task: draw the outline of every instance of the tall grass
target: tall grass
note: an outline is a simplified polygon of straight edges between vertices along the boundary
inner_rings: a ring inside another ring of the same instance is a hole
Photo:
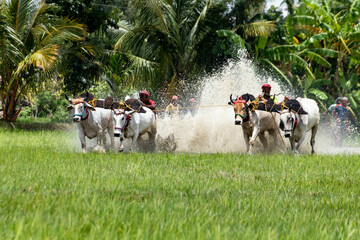
[[[360,239],[360,161],[359,156],[259,155],[253,156],[230,154],[179,154],[161,153],[149,154],[79,153],[79,141],[74,133],[53,131],[0,131],[0,239],[148,239],[339,239]]]

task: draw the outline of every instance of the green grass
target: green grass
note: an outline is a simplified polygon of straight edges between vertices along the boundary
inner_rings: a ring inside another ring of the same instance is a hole
[[[0,239],[148,239],[347,239],[360,239],[360,156],[258,155],[252,156],[232,154],[170,154],[166,153],[146,154],[117,154],[79,153],[79,141],[75,133],[62,131],[0,131]]]

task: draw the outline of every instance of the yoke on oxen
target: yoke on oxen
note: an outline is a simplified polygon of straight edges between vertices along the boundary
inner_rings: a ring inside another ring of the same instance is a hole
[[[308,114],[302,107],[298,100],[294,99],[291,99],[285,102],[282,102],[278,104],[275,103],[273,99],[271,99],[264,101],[260,101],[256,100],[250,102],[249,107],[251,111],[257,110],[271,112],[276,112],[278,113],[286,109],[288,109],[297,113],[298,114],[302,115],[304,114]]]
[[[298,153],[299,148],[305,138],[306,132],[311,131],[311,135],[310,144],[312,149],[311,152],[315,153],[314,147],[315,143],[315,138],[317,131],[320,118],[319,108],[314,100],[305,98],[299,98],[295,99],[291,99],[283,102],[279,104],[275,104],[271,99],[267,101],[262,102],[254,101],[250,103],[249,108],[258,110],[263,111],[272,112],[276,112],[280,114],[280,122],[279,127],[284,133],[285,138],[289,138],[290,142],[291,148],[295,153]]]
[[[266,131],[273,136],[275,143],[277,138],[276,132],[277,126],[277,118],[274,118],[273,113],[263,111],[259,111],[254,108],[256,101],[255,97],[252,95],[247,93],[242,95],[235,100],[232,99],[232,93],[230,96],[230,100],[229,104],[233,105],[234,109],[235,117],[235,125],[241,125],[246,146],[249,153],[252,153],[252,148],[258,135],[265,149],[267,147],[267,140],[264,134]],[[250,104],[253,103],[253,105]]]
[[[115,103],[114,99],[110,96],[109,96],[104,99],[97,99],[93,94],[86,92],[81,94],[80,93],[79,97],[84,98],[86,98],[86,102],[93,106],[94,107],[102,108],[107,109],[111,109],[112,104]]]

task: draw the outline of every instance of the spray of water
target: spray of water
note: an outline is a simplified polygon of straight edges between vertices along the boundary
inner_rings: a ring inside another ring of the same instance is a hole
[[[229,94],[235,96],[249,93],[255,96],[261,94],[261,85],[268,82],[272,87],[271,93],[283,93],[291,97],[296,97],[288,90],[281,87],[278,80],[272,78],[270,74],[257,72],[252,61],[242,57],[240,60],[230,62],[220,71],[210,76],[203,78],[202,82],[194,92],[198,92],[197,101],[199,107],[195,115],[188,114],[178,117],[158,117],[158,145],[160,150],[175,150],[179,152],[210,153],[226,152],[243,153],[247,152],[242,132],[241,126],[234,125],[234,116],[233,107],[227,104],[229,100]],[[333,137],[329,136],[329,127],[323,124],[319,129],[316,139],[316,145],[315,150],[319,153],[330,154],[351,153],[360,153],[360,147],[337,147]],[[310,153],[310,148],[309,140],[310,138],[310,131],[307,136],[300,149],[301,153]],[[287,147],[285,147],[282,142],[276,144],[281,148],[276,149],[276,152],[281,151],[285,152],[289,145],[289,141],[283,137],[283,133],[281,133]],[[262,146],[258,139],[254,149],[258,152],[263,152]],[[284,95],[277,96],[278,102],[283,101]],[[188,96],[194,96],[194,93],[190,92]],[[204,106],[215,106],[213,107],[202,107]]]
[[[261,86],[265,83],[270,83],[272,87],[272,93],[281,93],[281,86],[269,76],[258,74],[254,66],[249,60],[242,58],[241,60],[229,62],[222,70],[215,74],[205,77],[196,92],[198,92],[197,100],[199,107],[195,115],[188,114],[178,117],[166,118],[158,118],[158,135],[161,140],[166,139],[170,136],[174,138],[168,140],[174,140],[177,146],[176,151],[185,152],[205,152],[209,153],[222,152],[229,152],[242,153],[246,151],[245,143],[243,137],[241,126],[234,125],[234,114],[233,107],[227,104],[231,93],[234,97],[247,93],[252,94],[255,96],[261,94]],[[282,100],[284,96],[279,96],[278,100]],[[204,106],[215,106],[213,107],[202,107]]]
[[[272,87],[271,93],[283,93],[291,97],[296,97],[291,92],[291,90],[285,89],[280,85],[278,80],[274,79],[267,72],[260,73],[256,70],[255,65],[249,60],[244,57],[236,61],[231,61],[215,74],[204,77],[196,86],[188,86],[186,101],[179,100],[183,103],[182,107],[189,107],[186,103],[188,99],[194,97],[198,107],[195,111],[195,115],[190,113],[186,108],[180,116],[167,117],[161,111],[157,116],[157,151],[180,152],[203,153],[225,153],[229,152],[238,153],[245,153],[246,149],[241,126],[234,125],[234,114],[233,107],[227,104],[231,93],[234,97],[247,93],[252,94],[255,96],[261,94],[261,85],[268,82]],[[320,126],[316,139],[315,149],[317,153],[324,154],[339,154],[343,153],[354,154],[359,154],[360,150],[359,146],[355,144],[350,147],[339,147],[327,124]],[[147,151],[147,136],[139,138],[137,151]],[[300,149],[300,153],[310,153],[309,132]],[[286,148],[282,142],[275,144],[279,147],[272,152],[285,152],[289,145],[288,139],[284,139],[282,132],[281,134],[286,144]],[[255,152],[265,152],[258,139],[255,145]],[[95,140],[88,141],[90,148],[96,145]],[[124,144],[126,151],[130,144],[130,140],[126,140]],[[279,103],[283,100],[284,95],[280,95],[276,97]],[[138,98],[138,92],[135,92],[131,97]],[[116,148],[118,148],[119,142],[116,138]],[[76,142],[76,146],[80,144],[75,136]],[[271,144],[271,137],[268,142]]]

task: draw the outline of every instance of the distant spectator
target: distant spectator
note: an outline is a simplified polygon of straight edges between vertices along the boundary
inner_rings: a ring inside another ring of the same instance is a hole
[[[342,103],[336,105],[333,112],[332,116],[332,120],[335,124],[335,133],[338,141],[338,145],[342,146],[344,136],[350,131],[350,127],[352,118],[356,118],[356,117],[352,110],[348,105],[348,99],[347,97],[343,97],[340,102]]]
[[[341,104],[342,98],[343,97],[338,97],[335,101],[335,103],[331,105],[330,106],[324,113],[325,116],[327,116],[327,120],[329,118],[332,118],[333,113],[336,105],[337,105]]]
[[[192,116],[194,116],[196,112],[196,102],[195,98],[190,98],[189,101],[189,111],[187,112],[191,113]]]
[[[166,107],[165,112],[168,116],[179,116],[179,111],[180,107],[178,103],[178,97],[175,95],[173,95],[170,104]]]

